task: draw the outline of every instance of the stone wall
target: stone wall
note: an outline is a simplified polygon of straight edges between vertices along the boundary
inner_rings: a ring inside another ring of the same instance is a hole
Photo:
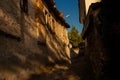
[[[60,50],[64,51],[61,53],[61,52],[59,53],[61,57],[63,56],[60,54],[67,55],[65,56],[69,57],[69,50],[68,46],[69,42],[67,30],[66,22],[62,21],[61,18],[63,19],[64,20],[63,16],[61,17],[61,12],[57,12],[59,13],[58,16],[60,17],[56,17],[56,12],[55,14],[56,9],[55,5],[51,6],[52,8],[53,6],[53,10],[48,8],[49,6],[46,5],[46,2],[42,1],[38,1],[38,2],[40,6],[37,7],[38,13],[39,14],[43,15],[43,17],[36,17],[36,18],[38,25],[37,27],[41,29],[39,29],[39,33],[40,33],[44,35],[44,39],[46,40],[42,40],[47,42],[49,46],[53,47],[54,46],[56,50]],[[38,35],[40,36],[39,40],[42,36]],[[62,43],[62,45],[60,44],[57,43]],[[39,22],[42,21],[44,22]],[[57,41],[59,42],[56,42]]]
[[[65,23],[65,22],[54,17],[56,17],[56,16],[54,12],[49,12],[49,8],[47,7],[47,3],[45,4],[44,0],[16,0],[0,0],[0,80],[2,79],[3,80],[27,80],[30,75],[36,73],[38,74],[48,72],[50,69],[47,67],[54,67],[55,64],[63,63],[69,63],[70,61],[68,55],[69,57],[69,50],[68,45],[69,41],[67,35],[66,24],[61,24],[62,22]],[[48,11],[48,12],[50,15],[52,19],[50,19],[50,17],[48,21],[51,21],[51,22],[47,23],[46,22],[44,10]],[[58,31],[59,31],[58,29],[64,30],[62,31],[64,32],[60,34],[62,35],[60,38]],[[28,5],[24,5],[24,3],[21,1],[27,1],[25,4],[28,3]],[[51,20],[53,19],[55,23],[50,23],[53,21]],[[59,26],[58,26],[55,24],[56,22]],[[48,1],[53,1],[51,0],[50,0]],[[61,39],[65,38],[64,39],[64,40]],[[67,50],[66,48],[67,46]]]
[[[91,63],[89,63],[92,67],[95,80],[114,80],[115,77],[113,77],[114,73],[117,73],[113,71],[117,70],[112,66],[114,66],[118,65],[114,62],[117,62],[117,57],[118,55],[114,53],[118,53],[120,52],[119,49],[120,41],[119,43],[120,37],[119,39],[120,33],[120,14],[116,9],[120,6],[119,5],[117,1],[116,2],[111,0],[102,0],[102,2],[92,4],[89,9],[88,13],[86,17],[83,30],[82,35],[85,40],[86,46],[86,50],[85,55],[89,62]]]

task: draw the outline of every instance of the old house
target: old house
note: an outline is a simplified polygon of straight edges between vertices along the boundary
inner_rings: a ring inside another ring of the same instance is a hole
[[[46,41],[45,43],[48,43],[49,48],[54,51],[54,49],[55,49],[60,50],[58,49],[65,51],[64,53],[63,51],[63,54],[68,56],[69,58],[69,51],[68,46],[69,42],[68,38],[67,29],[65,29],[71,27],[67,24],[69,23],[66,23],[63,17],[64,17],[63,14],[64,13],[59,12],[56,8],[55,4],[52,0],[48,1],[45,1],[37,0],[36,5],[37,3],[36,10],[36,20],[37,26],[39,29],[39,33],[43,35],[42,36],[40,35],[39,34],[38,40],[40,43],[44,43],[44,41]],[[57,41],[59,39],[60,42],[58,43],[62,43],[62,45],[57,43],[57,42],[54,41],[55,38]],[[47,28],[48,31],[49,29],[49,33],[45,32],[44,28],[45,29]],[[40,15],[44,17],[40,17],[39,18],[39,14],[42,14]],[[55,48],[53,48],[51,45],[53,44]],[[53,41],[50,40],[52,40],[53,38]],[[59,46],[61,45],[62,47]],[[42,37],[44,38],[41,38]],[[62,58],[62,55],[61,56]]]
[[[95,80],[114,80],[113,76],[115,69],[114,65],[118,65],[116,64],[115,63],[117,58],[117,54],[114,53],[120,53],[119,49],[120,41],[119,43],[120,37],[119,39],[120,33],[120,14],[117,9],[119,7],[119,3],[118,1],[106,0],[77,0],[79,1],[80,17],[80,23],[83,23],[84,27],[83,26],[82,36],[85,41],[85,45],[86,49],[85,55],[90,62],[90,64],[92,67],[93,72]]]
[[[68,28],[70,27],[68,23],[64,20],[63,14],[59,11],[57,9],[53,0],[0,0],[0,79],[7,80],[23,80],[21,79],[27,80],[28,76],[29,76],[34,73],[38,73],[47,72],[47,67],[52,66],[56,64],[63,63],[70,63],[70,58],[69,60],[70,52],[68,46],[69,42],[68,38],[67,29]]]

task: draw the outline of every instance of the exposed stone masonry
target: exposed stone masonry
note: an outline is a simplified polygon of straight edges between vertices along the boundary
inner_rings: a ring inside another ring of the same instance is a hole
[[[61,12],[60,12],[56,9],[55,4],[52,0],[4,0],[0,0],[0,80],[28,80],[29,77],[33,74],[38,74],[47,73],[53,71],[52,68],[58,64],[62,65],[67,63],[68,65],[70,62],[70,52],[68,46],[69,42],[68,38],[67,29],[65,29],[70,27],[68,23],[66,23]]]

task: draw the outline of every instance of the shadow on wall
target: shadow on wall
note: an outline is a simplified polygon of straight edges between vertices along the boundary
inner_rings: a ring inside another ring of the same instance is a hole
[[[15,75],[16,77],[19,76],[20,78],[20,79],[24,77],[25,76],[29,75],[31,72],[34,73],[37,71],[38,73],[43,72],[48,69],[46,68],[49,67],[50,65],[50,67],[54,66],[54,64],[51,60],[50,62],[50,59],[47,57],[52,55],[45,56],[47,55],[45,54],[49,52],[49,50],[47,50],[47,47],[41,47],[39,48],[43,50],[39,50],[35,51],[29,49],[25,47],[25,45],[20,42],[16,41],[12,39],[9,39],[3,36],[0,36],[0,63],[1,67],[0,65],[0,77],[3,77],[7,79],[6,75],[7,76],[8,76],[9,79],[11,76],[11,75]],[[27,74],[23,76],[20,76],[24,74]],[[24,73],[21,72],[24,71]],[[12,74],[9,73],[13,72],[12,73]],[[2,75],[4,76],[1,76]]]
[[[0,0],[0,10],[4,13],[4,17],[1,13],[0,16],[0,54],[0,78],[4,78],[8,80],[23,79],[29,77],[30,74],[33,73],[40,73],[49,71],[49,66],[52,67],[56,64],[54,63],[65,63],[61,61],[62,59],[62,57],[66,57],[66,54],[64,54],[64,49],[64,45],[62,45],[62,41],[59,41],[61,40],[57,38],[57,36],[50,33],[48,28],[46,26],[44,27],[50,39],[54,39],[52,42],[52,40],[48,43],[50,44],[45,44],[39,45],[39,42],[37,45],[37,41],[39,41],[32,35],[32,31],[35,32],[34,29],[35,25],[33,24],[32,24],[34,20],[32,19],[30,15],[29,16],[25,16],[25,23],[20,21],[22,17],[21,15],[19,3],[19,0],[18,1],[14,0]],[[54,53],[48,45],[51,45],[54,49],[56,52]],[[59,47],[55,47],[54,41],[58,46]],[[24,36],[21,35],[21,32],[24,33]],[[23,30],[20,29],[24,27],[26,28]],[[45,34],[40,34],[40,36],[43,36]],[[9,3],[7,5],[7,7],[5,3]],[[7,24],[11,22],[14,22],[10,24]],[[59,56],[60,60],[58,60],[58,58]],[[43,22],[42,19],[41,22]],[[25,42],[23,40],[24,38]],[[58,50],[59,48],[60,50],[60,51]],[[58,55],[58,57],[57,56],[55,55]],[[2,15],[2,19],[1,16]],[[61,51],[62,49],[63,51]],[[21,25],[22,24],[24,25]],[[51,38],[50,37],[51,35]],[[60,61],[62,62],[59,62]]]

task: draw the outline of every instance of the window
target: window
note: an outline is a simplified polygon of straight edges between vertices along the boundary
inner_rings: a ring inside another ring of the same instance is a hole
[[[28,0],[20,0],[20,2],[21,12],[23,12],[27,14],[28,14]]]
[[[54,23],[54,19],[52,19],[52,25],[54,30],[54,25],[55,27]]]
[[[47,11],[45,11],[45,21],[47,25]]]

